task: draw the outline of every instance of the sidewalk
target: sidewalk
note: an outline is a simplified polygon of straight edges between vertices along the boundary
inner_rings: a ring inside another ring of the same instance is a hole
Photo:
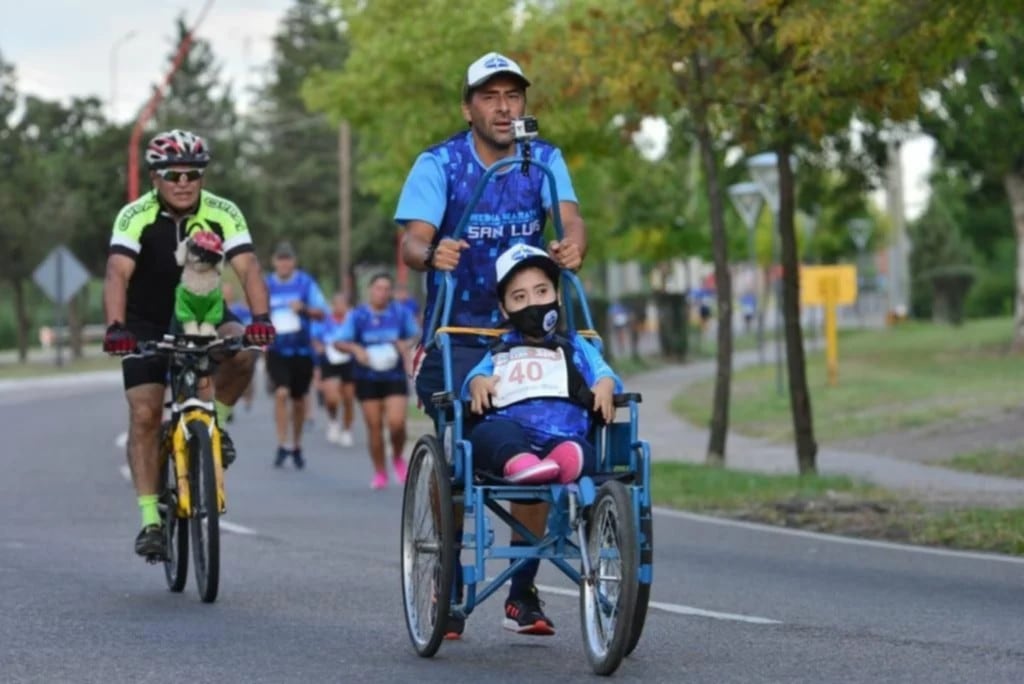
[[[887,457],[834,449],[819,442],[817,461],[819,474],[843,475],[893,489],[911,491],[933,497],[954,499],[968,495],[975,499],[990,495],[994,503],[1024,505],[1024,480],[974,474]],[[715,366],[713,360],[682,365],[675,365],[628,377],[625,381],[627,390],[642,393],[643,399],[640,409],[640,436],[650,442],[654,461],[704,462],[710,429],[691,425],[670,410],[671,399],[689,384],[706,379],[714,373]],[[795,446],[789,444],[776,444],[730,433],[726,446],[726,466],[730,468],[773,473],[797,473]],[[733,368],[737,370],[757,362],[756,352],[736,353]]]

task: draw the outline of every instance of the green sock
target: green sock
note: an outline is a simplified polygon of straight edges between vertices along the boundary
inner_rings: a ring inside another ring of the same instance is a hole
[[[160,524],[160,519],[157,505],[158,499],[158,495],[140,495],[137,499],[141,515],[143,527]]]
[[[215,399],[215,407],[218,426],[226,426],[233,412],[233,407],[227,405]]]

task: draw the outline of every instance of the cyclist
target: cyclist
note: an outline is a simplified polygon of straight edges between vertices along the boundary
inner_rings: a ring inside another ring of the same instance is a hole
[[[105,352],[122,355],[135,352],[137,341],[159,339],[171,326],[175,291],[182,269],[174,259],[177,245],[195,231],[212,230],[224,241],[225,257],[237,274],[254,317],[244,329],[226,307],[218,332],[221,336],[243,335],[254,344],[267,344],[275,338],[268,312],[268,299],[246,222],[235,203],[203,189],[204,172],[211,158],[206,141],[192,132],[175,129],[158,134],[149,142],[144,156],[154,189],[122,208],[114,222],[104,284],[104,307],[108,326],[104,340]],[[125,392],[129,407],[128,457],[143,524],[134,544],[136,553],[144,557],[166,557],[167,551],[157,506],[160,476],[158,441],[168,369],[166,358],[125,358],[122,363]],[[224,426],[232,408],[251,380],[255,353],[241,353],[221,364],[214,378],[216,412],[219,424]],[[226,466],[235,460],[235,448],[227,432],[222,435],[222,455]]]
[[[289,242],[281,242],[276,246],[273,256],[273,272],[267,275],[266,282],[270,300],[270,313],[277,335],[266,356],[266,367],[275,394],[275,415],[278,444],[274,465],[279,468],[290,455],[297,469],[303,468],[305,463],[302,452],[301,443],[307,410],[306,396],[312,383],[314,368],[311,323],[322,319],[328,307],[319,286],[311,275],[297,267],[295,250]],[[291,440],[288,435],[289,414],[291,419]]]
[[[360,403],[366,427],[370,456],[374,471],[370,488],[377,490],[386,488],[388,484],[383,433],[386,426],[392,449],[392,465],[396,482],[404,484],[407,468],[403,455],[406,438],[408,383],[404,360],[421,331],[407,308],[392,300],[392,279],[387,273],[374,275],[369,284],[367,302],[357,307],[348,315],[331,342],[339,350],[352,354],[356,363],[354,370],[356,397]]]
[[[470,327],[495,327],[501,319],[495,294],[494,258],[514,244],[524,243],[543,248],[543,231],[548,215],[557,210],[564,229],[564,239],[548,243],[548,250],[560,267],[578,270],[586,250],[585,228],[565,162],[559,149],[545,140],[533,140],[530,146],[532,158],[547,165],[553,172],[560,202],[553,207],[545,174],[535,168],[525,170],[511,166],[496,174],[484,191],[459,240],[452,237],[477,184],[488,168],[502,159],[520,154],[523,147],[515,140],[513,121],[525,114],[529,82],[518,63],[493,51],[471,63],[465,75],[461,111],[469,130],[459,132],[443,142],[429,148],[417,158],[401,192],[395,218],[405,229],[402,245],[403,260],[412,269],[429,272],[423,321],[430,321],[443,271],[451,272],[456,284],[450,323]],[[421,348],[416,365],[416,392],[429,415],[435,415],[430,394],[444,389],[443,362],[436,347],[424,355]],[[454,388],[460,388],[466,375],[486,353],[489,340],[471,335],[454,336],[451,354]],[[516,612],[524,625],[544,620],[530,568],[523,568],[514,587],[530,587],[522,596],[512,594],[506,602],[506,617]],[[532,533],[543,535],[547,513],[544,506],[513,503],[512,512]],[[464,627],[455,615],[449,618],[450,636],[456,637]],[[513,534],[513,543],[526,543]]]

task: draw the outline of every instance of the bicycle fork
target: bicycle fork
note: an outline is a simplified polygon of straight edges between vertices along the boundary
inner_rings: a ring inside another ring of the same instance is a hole
[[[178,516],[182,518],[192,518],[191,492],[189,480],[190,472],[190,453],[188,448],[189,424],[195,422],[201,423],[210,436],[216,483],[218,511],[223,514],[226,510],[226,491],[224,485],[221,449],[221,435],[213,409],[206,406],[207,402],[188,400],[179,408],[184,409],[174,427],[172,442],[178,491]]]

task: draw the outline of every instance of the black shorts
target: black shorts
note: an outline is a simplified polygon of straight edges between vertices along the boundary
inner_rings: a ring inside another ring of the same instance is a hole
[[[145,358],[122,358],[122,369],[124,389],[127,390],[139,385],[150,384],[167,385],[169,361],[165,356],[152,356]],[[159,325],[145,320],[128,317],[125,328],[133,333],[138,341],[158,340],[166,333],[180,331],[180,327],[175,320],[169,325]],[[230,322],[241,323],[225,304],[224,309],[224,315],[217,327]]]
[[[373,400],[381,400],[391,396],[408,396],[408,384],[406,380],[386,380],[382,381],[374,380],[356,379],[355,384],[355,392],[356,396],[359,401]]]
[[[286,356],[269,350],[266,354],[266,369],[271,385],[275,390],[283,387],[289,389],[289,395],[294,399],[302,399],[308,392],[312,381],[314,364],[312,357],[300,355]]]
[[[325,364],[321,365],[321,379],[326,380],[334,378],[339,378],[342,383],[353,383],[354,362],[349,361],[341,364]]]

